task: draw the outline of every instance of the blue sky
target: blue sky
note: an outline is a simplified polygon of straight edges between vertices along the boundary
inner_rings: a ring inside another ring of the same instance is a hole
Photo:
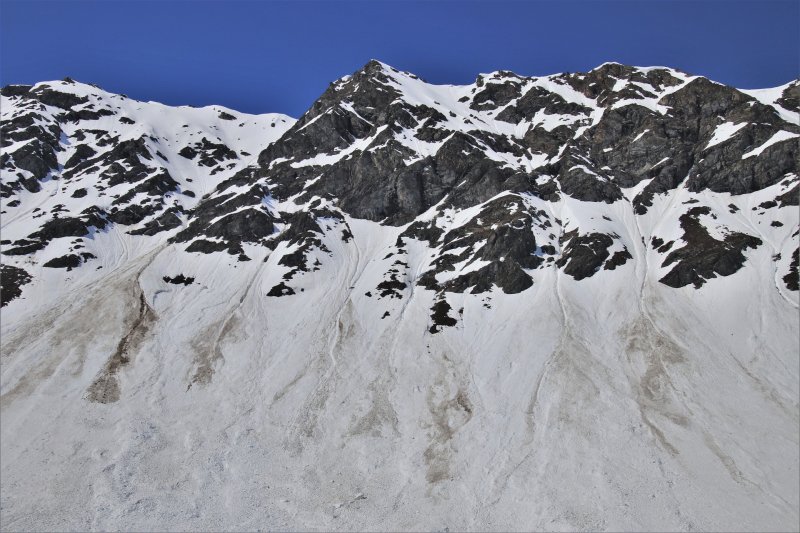
[[[798,77],[800,41],[800,1],[645,1],[362,1],[124,1],[0,1],[0,80],[3,85],[73,77],[137,99],[196,105],[219,104],[250,113],[282,112],[295,116],[301,115],[334,79],[356,70],[373,57],[404,70],[409,70],[434,83],[470,83],[478,73],[507,68],[525,76],[588,70],[607,60],[637,65],[668,65],[742,88],[777,86]]]

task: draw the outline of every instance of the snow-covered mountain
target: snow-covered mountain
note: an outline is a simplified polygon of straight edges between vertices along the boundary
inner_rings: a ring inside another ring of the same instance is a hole
[[[504,71],[481,75],[469,86],[438,86],[376,61],[333,83],[299,120],[276,114],[252,116],[216,106],[198,109],[139,102],[70,80],[2,88],[2,366],[0,390],[3,529],[580,530],[786,530],[800,527],[800,395],[798,292],[800,87],[796,81],[774,89],[743,91],[675,70],[604,64],[592,71],[531,78]]]

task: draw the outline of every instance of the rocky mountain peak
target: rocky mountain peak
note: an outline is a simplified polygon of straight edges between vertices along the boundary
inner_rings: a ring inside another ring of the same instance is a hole
[[[797,520],[798,275],[799,261],[798,82],[772,89],[740,90],[672,69],[605,64],[589,72],[528,77],[505,71],[484,74],[468,85],[437,85],[372,61],[359,71],[335,81],[298,121],[280,114],[250,115],[218,106],[197,108],[142,102],[70,80],[0,90],[0,256],[3,524],[13,529],[158,529],[167,515],[199,531],[234,522],[241,529],[290,529],[294,523],[349,530],[378,529],[651,529],[788,530]],[[224,506],[212,489],[224,485]],[[480,514],[464,515],[464,501]]]
[[[603,216],[613,223],[602,229],[563,219],[552,211],[568,199],[586,204],[627,205],[637,217],[646,216],[659,198],[680,192],[746,195],[775,187],[776,205],[797,205],[797,124],[791,121],[796,83],[766,94],[744,92],[669,68],[640,68],[608,62],[590,71],[529,78],[506,70],[480,75],[472,85],[433,85],[374,59],[353,74],[335,81],[297,122],[270,118],[268,141],[237,150],[245,124],[241,114],[214,106],[200,110],[182,108],[181,114],[207,117],[206,131],[181,132],[191,125],[169,126],[169,135],[156,135],[150,125],[130,117],[144,105],[77,82],[53,82],[24,89],[11,86],[3,89],[14,110],[4,124],[9,142],[21,143],[4,156],[4,194],[10,199],[21,190],[35,191],[47,177],[61,178],[82,207],[78,214],[67,208],[73,227],[63,221],[62,207],[53,211],[51,225],[9,241],[6,256],[24,255],[43,250],[64,232],[80,239],[88,229],[128,224],[130,233],[152,236],[164,232],[189,253],[227,253],[243,260],[252,259],[244,249],[255,244],[271,251],[288,242],[301,245],[289,261],[303,272],[315,250],[325,250],[318,219],[333,220],[344,238],[351,233],[348,216],[401,229],[394,252],[402,254],[410,239],[426,242],[434,254],[413,282],[440,293],[489,290],[493,285],[512,293],[531,287],[536,269],[559,268],[579,279],[626,264],[635,245],[617,225],[618,214]],[[102,202],[106,188],[124,185],[130,188]],[[89,252],[81,259],[55,261],[75,267],[96,254]],[[447,213],[476,213],[456,225]],[[112,130],[73,126],[111,122]],[[195,182],[198,171],[208,177]]]

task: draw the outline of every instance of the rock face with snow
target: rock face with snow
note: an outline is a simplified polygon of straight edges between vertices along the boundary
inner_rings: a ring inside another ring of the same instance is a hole
[[[672,69],[605,64],[590,72],[530,78],[503,71],[479,76],[471,86],[437,86],[373,60],[359,71],[334,82],[298,121],[282,115],[250,116],[220,107],[176,108],[133,100],[70,80],[2,88],[2,395],[2,515],[6,529],[441,529],[797,529],[799,500],[798,184],[800,87],[796,81],[775,89],[742,91]]]

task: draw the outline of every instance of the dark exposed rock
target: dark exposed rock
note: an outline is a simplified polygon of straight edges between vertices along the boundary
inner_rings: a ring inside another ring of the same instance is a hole
[[[8,98],[27,95],[32,88],[32,85],[8,85],[1,88],[0,93],[1,95]]]
[[[160,216],[149,221],[140,229],[132,230],[128,232],[132,235],[146,235],[151,236],[161,232],[170,230],[181,226],[182,222],[178,215],[181,211],[177,208],[170,208],[162,213]]]
[[[598,103],[609,105],[620,99],[637,99],[650,91],[640,86],[636,87],[629,84],[621,91],[614,91],[617,80],[625,80],[648,86],[656,90],[674,86],[680,84],[680,79],[676,78],[668,69],[654,69],[643,72],[633,67],[611,62],[602,65],[587,73],[568,73],[555,77],[556,81],[566,84],[590,98],[597,99]]]
[[[718,240],[711,236],[700,220],[700,216],[710,214],[709,208],[695,207],[679,218],[684,233],[682,239],[686,244],[670,253],[661,266],[666,266],[676,263],[672,270],[659,281],[675,288],[692,284],[697,288],[701,287],[707,280],[718,275],[728,276],[736,272],[743,266],[745,259],[743,251],[749,248],[755,248],[763,243],[760,239],[746,234],[735,232],[730,233],[722,240]]]
[[[131,204],[121,209],[114,207],[108,215],[108,219],[117,224],[128,225],[136,224],[144,220],[147,216],[152,215],[154,211],[154,207],[141,204]]]
[[[615,252],[609,260],[605,264],[604,268],[607,270],[613,270],[617,267],[625,264],[628,260],[633,258],[626,248],[625,250]]]
[[[800,268],[800,249],[795,249],[792,256],[792,260],[790,264],[789,273],[782,278],[788,289],[794,291],[798,291],[800,278],[798,272]]]
[[[519,293],[534,284],[529,271],[556,265],[577,280],[624,265],[633,257],[614,234],[572,232],[564,236],[561,256],[541,235],[554,242],[561,222],[528,206],[540,201],[557,202],[563,195],[585,202],[613,203],[624,199],[623,191],[649,180],[632,201],[636,214],[646,213],[658,195],[682,186],[695,193],[703,190],[743,195],[785,181],[780,195],[758,206],[756,213],[798,204],[797,168],[800,149],[795,139],[775,143],[756,155],[745,157],[781,131],[800,134],[800,126],[784,121],[774,109],[737,90],[698,77],[655,102],[662,89],[684,83],[678,74],[664,69],[638,69],[609,62],[590,72],[552,76],[535,82],[506,71],[480,77],[470,95],[463,98],[465,117],[437,102],[422,104],[400,93],[399,72],[373,60],[355,74],[333,83],[292,128],[258,155],[258,162],[226,179],[188,211],[179,206],[194,193],[178,183],[163,167],[169,148],[152,134],[130,139],[125,133],[67,126],[68,140],[60,125],[119,113],[71,92],[65,85],[7,86],[1,90],[25,111],[2,123],[3,152],[0,157],[4,178],[0,191],[9,209],[19,205],[20,191],[40,192],[50,180],[63,180],[62,192],[87,175],[97,181],[97,192],[77,187],[71,196],[90,200],[113,186],[111,205],[78,214],[65,212],[63,207],[33,215],[47,220],[39,231],[8,245],[5,255],[27,255],[41,250],[55,237],[80,237],[113,223],[138,227],[129,234],[149,236],[178,229],[170,242],[190,243],[186,251],[208,253],[224,251],[246,261],[242,243],[256,243],[276,251],[281,241],[293,245],[277,262],[289,269],[283,280],[321,268],[313,254],[330,253],[324,246],[331,234],[354,247],[345,215],[397,226],[407,224],[388,256],[409,254],[411,238],[437,249],[426,272],[409,273],[407,263],[394,262],[374,291],[379,297],[402,298],[410,282],[442,294],[449,292],[483,293],[498,287],[507,293]],[[736,272],[744,260],[743,250],[761,243],[756,237],[732,232],[722,240],[712,238],[699,219],[706,212],[690,210],[681,220],[684,239],[666,242],[654,235],[650,244],[674,269],[661,280],[669,286],[701,285],[707,278]],[[182,148],[178,154],[218,174],[241,156],[211,134]],[[441,229],[434,218],[449,211],[482,205],[480,215],[454,229]],[[720,124],[745,124],[725,141],[708,146]],[[798,109],[800,89],[795,83],[778,100],[785,109]],[[292,213],[278,213],[273,206],[291,198],[300,208]],[[70,266],[86,258],[72,254],[53,261]],[[517,126],[512,136],[505,127],[490,127],[494,119]],[[279,297],[294,290],[282,283],[271,290]],[[71,154],[61,169],[57,155],[65,149]],[[234,115],[218,110],[220,120],[236,120]],[[132,125],[134,120],[119,115],[119,124]],[[433,208],[435,217],[414,220]],[[701,202],[702,194],[685,204]]]
[[[95,256],[90,253],[83,253],[79,254],[67,254],[63,256],[52,259],[43,264],[42,267],[53,268],[64,268],[69,271],[80,266],[89,259],[95,258]]]
[[[56,141],[50,137],[50,132],[45,133],[39,128],[31,133],[35,139],[9,154],[4,154],[4,158],[12,158],[15,167],[30,172],[33,176],[32,180],[20,179],[21,185],[30,192],[38,192],[41,188],[38,181],[46,177],[58,164],[56,156]],[[3,167],[7,164],[4,160]]]
[[[762,189],[780,181],[786,173],[797,169],[798,147],[796,142],[785,142],[775,143],[758,156],[743,158],[745,152],[762,144],[780,129],[798,132],[800,128],[780,120],[772,109],[757,102],[737,90],[711,82],[703,78],[697,78],[679,90],[664,97],[660,102],[672,109],[674,128],[687,142],[694,142],[694,166],[688,176],[687,187],[694,192],[707,189],[717,192],[729,192],[733,194],[743,194]],[[749,123],[727,141],[705,148],[720,123],[719,115],[728,116],[731,123]]]
[[[471,108],[482,110],[494,109],[506,105],[512,100],[519,97],[521,93],[522,81],[518,79],[507,79],[499,83],[495,82],[485,84],[480,91],[475,94],[470,105]]]
[[[129,202],[138,194],[143,193],[149,196],[156,197],[158,204],[163,204],[163,196],[168,193],[179,190],[179,185],[165,169],[161,169],[157,174],[141,179],[125,194],[119,197],[114,203],[115,205]],[[114,183],[108,182],[112,185]]]
[[[706,151],[703,160],[697,163],[690,174],[687,185],[690,191],[709,189],[715,192],[729,192],[733,194],[744,194],[763,189],[781,181],[787,172],[796,171],[800,153],[798,143],[791,140],[773,144],[757,156],[742,159],[741,153],[748,147],[754,147],[766,142],[775,131],[772,127],[749,127],[739,131],[732,141],[716,146]]]
[[[287,286],[283,281],[278,284],[271,288],[267,295],[271,297],[279,297],[293,295],[296,293],[291,287]]]
[[[96,155],[96,151],[86,144],[82,144],[77,146],[72,156],[65,162],[64,167],[66,169],[73,167],[79,163],[95,155]]]
[[[330,252],[320,239],[324,230],[319,226],[318,219],[328,219],[338,225],[343,225],[342,238],[347,242],[345,238],[350,233],[345,221],[339,214],[326,210],[314,210],[312,211],[300,211],[289,214],[282,214],[283,220],[287,225],[283,232],[279,235],[277,242],[286,242],[290,245],[300,244],[295,250],[282,256],[277,264],[292,268],[282,277],[286,280],[291,280],[297,273],[319,270],[319,260],[314,263],[313,268],[309,268],[308,256],[315,248],[324,252]]]
[[[257,209],[246,209],[229,215],[213,223],[206,228],[205,235],[212,237],[218,237],[226,240],[238,242],[256,242],[260,239],[271,235],[274,231],[273,219],[269,214]]]
[[[388,297],[401,299],[403,296],[403,292],[406,288],[407,284],[399,279],[401,271],[398,267],[403,268],[403,273],[407,268],[407,264],[401,261],[395,261],[392,268],[385,274],[388,275],[388,279],[385,279],[376,286],[380,298]]]
[[[171,242],[186,242],[195,238],[218,237],[224,240],[225,247],[232,253],[241,253],[241,242],[261,242],[274,233],[274,217],[262,209],[262,199],[267,196],[269,190],[257,184],[246,192],[235,195],[231,193],[217,194],[202,201],[190,215],[190,221],[187,227],[171,238]],[[224,191],[230,184],[224,183],[218,186],[217,191]],[[191,248],[195,251],[201,251],[193,244]],[[234,175],[233,184],[239,178]],[[221,244],[217,243],[218,250]]]
[[[187,286],[193,283],[195,279],[194,277],[188,277],[181,274],[176,275],[178,276],[171,277],[167,276],[163,276],[163,281],[173,284],[182,284]]]
[[[22,294],[22,286],[29,283],[32,279],[29,273],[21,268],[4,264],[0,264],[0,307],[3,307]],[[4,93],[3,96],[9,96]]]
[[[769,209],[775,207],[777,207],[778,203],[774,200],[769,200],[761,203],[758,207],[762,209]]]
[[[438,333],[442,327],[451,327],[457,325],[457,320],[449,316],[449,312],[451,307],[446,300],[441,299],[436,302],[431,309],[431,318],[432,324],[429,329],[429,332],[433,334]]]
[[[49,241],[56,238],[67,237],[81,237],[89,234],[89,225],[86,221],[79,218],[67,217],[62,218],[55,218],[48,221],[42,226],[40,230],[32,234],[31,237],[39,238],[44,241]]]
[[[797,81],[793,81],[784,91],[780,98],[776,100],[776,103],[788,110],[796,112],[800,111],[800,83]]]
[[[478,294],[492,290],[492,284],[499,286],[505,293],[512,294],[521,292],[532,286],[533,282],[530,276],[524,272],[516,262],[508,261],[498,261],[485,266],[480,269],[458,277],[444,285],[449,292],[464,292],[468,290],[473,294]]]
[[[69,110],[74,107],[88,102],[88,98],[69,93],[61,92],[53,89],[47,85],[40,85],[35,89],[31,90],[29,94],[36,97],[39,101],[46,105],[60,108],[65,110]]]
[[[227,250],[230,246],[226,243],[222,243],[215,241],[211,241],[203,239],[199,239],[194,241],[186,248],[186,252],[197,252],[207,254]]]
[[[306,257],[307,249],[303,247],[298,248],[298,249],[284,255],[279,260],[277,264],[291,268],[291,270],[284,274],[283,279],[289,281],[299,272],[307,272],[309,269],[307,265]]]
[[[203,166],[212,167],[226,160],[233,160],[238,158],[238,154],[222,143],[215,143],[204,137],[200,141],[185,147],[178,154],[188,159],[194,159],[199,156],[198,163]]]
[[[557,94],[546,90],[540,87],[533,87],[514,105],[506,108],[497,116],[498,120],[514,123],[527,119],[532,119],[536,113],[541,112],[546,115],[564,114],[573,115],[587,115],[591,113],[591,109],[574,103],[568,102],[561,96]]]
[[[565,246],[561,257],[556,261],[556,265],[562,268],[565,273],[578,280],[590,277],[600,270],[610,254],[608,250],[613,244],[613,240],[610,236],[600,233],[591,233],[583,235],[578,235],[577,230],[573,231],[564,235]],[[621,261],[624,257],[619,257],[615,262]]]
[[[433,245],[438,241],[444,231],[431,223],[427,224],[418,221],[409,225],[409,226],[401,235],[401,237],[410,237],[421,241],[425,241],[429,243],[429,245]]]
[[[800,205],[800,185],[795,185],[793,188],[777,197],[775,198],[776,203],[779,207],[794,206],[796,207]]]
[[[82,109],[80,110],[71,110],[62,116],[62,119],[67,122],[76,123],[82,120],[96,120],[106,116],[112,116],[115,114],[113,111],[106,109],[93,110],[89,109]],[[126,121],[124,117],[119,121],[125,124],[133,124],[133,121]]]
[[[565,194],[582,201],[612,203],[623,198],[620,187],[605,177],[587,172],[584,167],[573,167],[567,170],[565,166],[560,175],[561,189]]]
[[[537,268],[544,260],[537,253],[537,246],[532,227],[534,219],[518,196],[506,195],[491,202],[473,219],[459,228],[444,235],[441,255],[433,261],[434,269],[423,274],[418,283],[430,289],[464,293],[470,287],[473,294],[490,290],[495,284],[507,293],[518,293],[532,285],[532,279],[522,270]],[[488,265],[440,284],[436,280],[436,274],[453,271],[456,264],[466,261],[470,263],[477,260],[489,261]],[[457,254],[445,252],[462,248],[467,249]],[[420,228],[414,228],[414,235],[419,232]]]
[[[14,248],[9,249],[2,252],[5,255],[14,256],[31,254],[43,249],[46,247],[46,243],[38,240],[31,240],[23,239],[18,241],[14,242]]]

